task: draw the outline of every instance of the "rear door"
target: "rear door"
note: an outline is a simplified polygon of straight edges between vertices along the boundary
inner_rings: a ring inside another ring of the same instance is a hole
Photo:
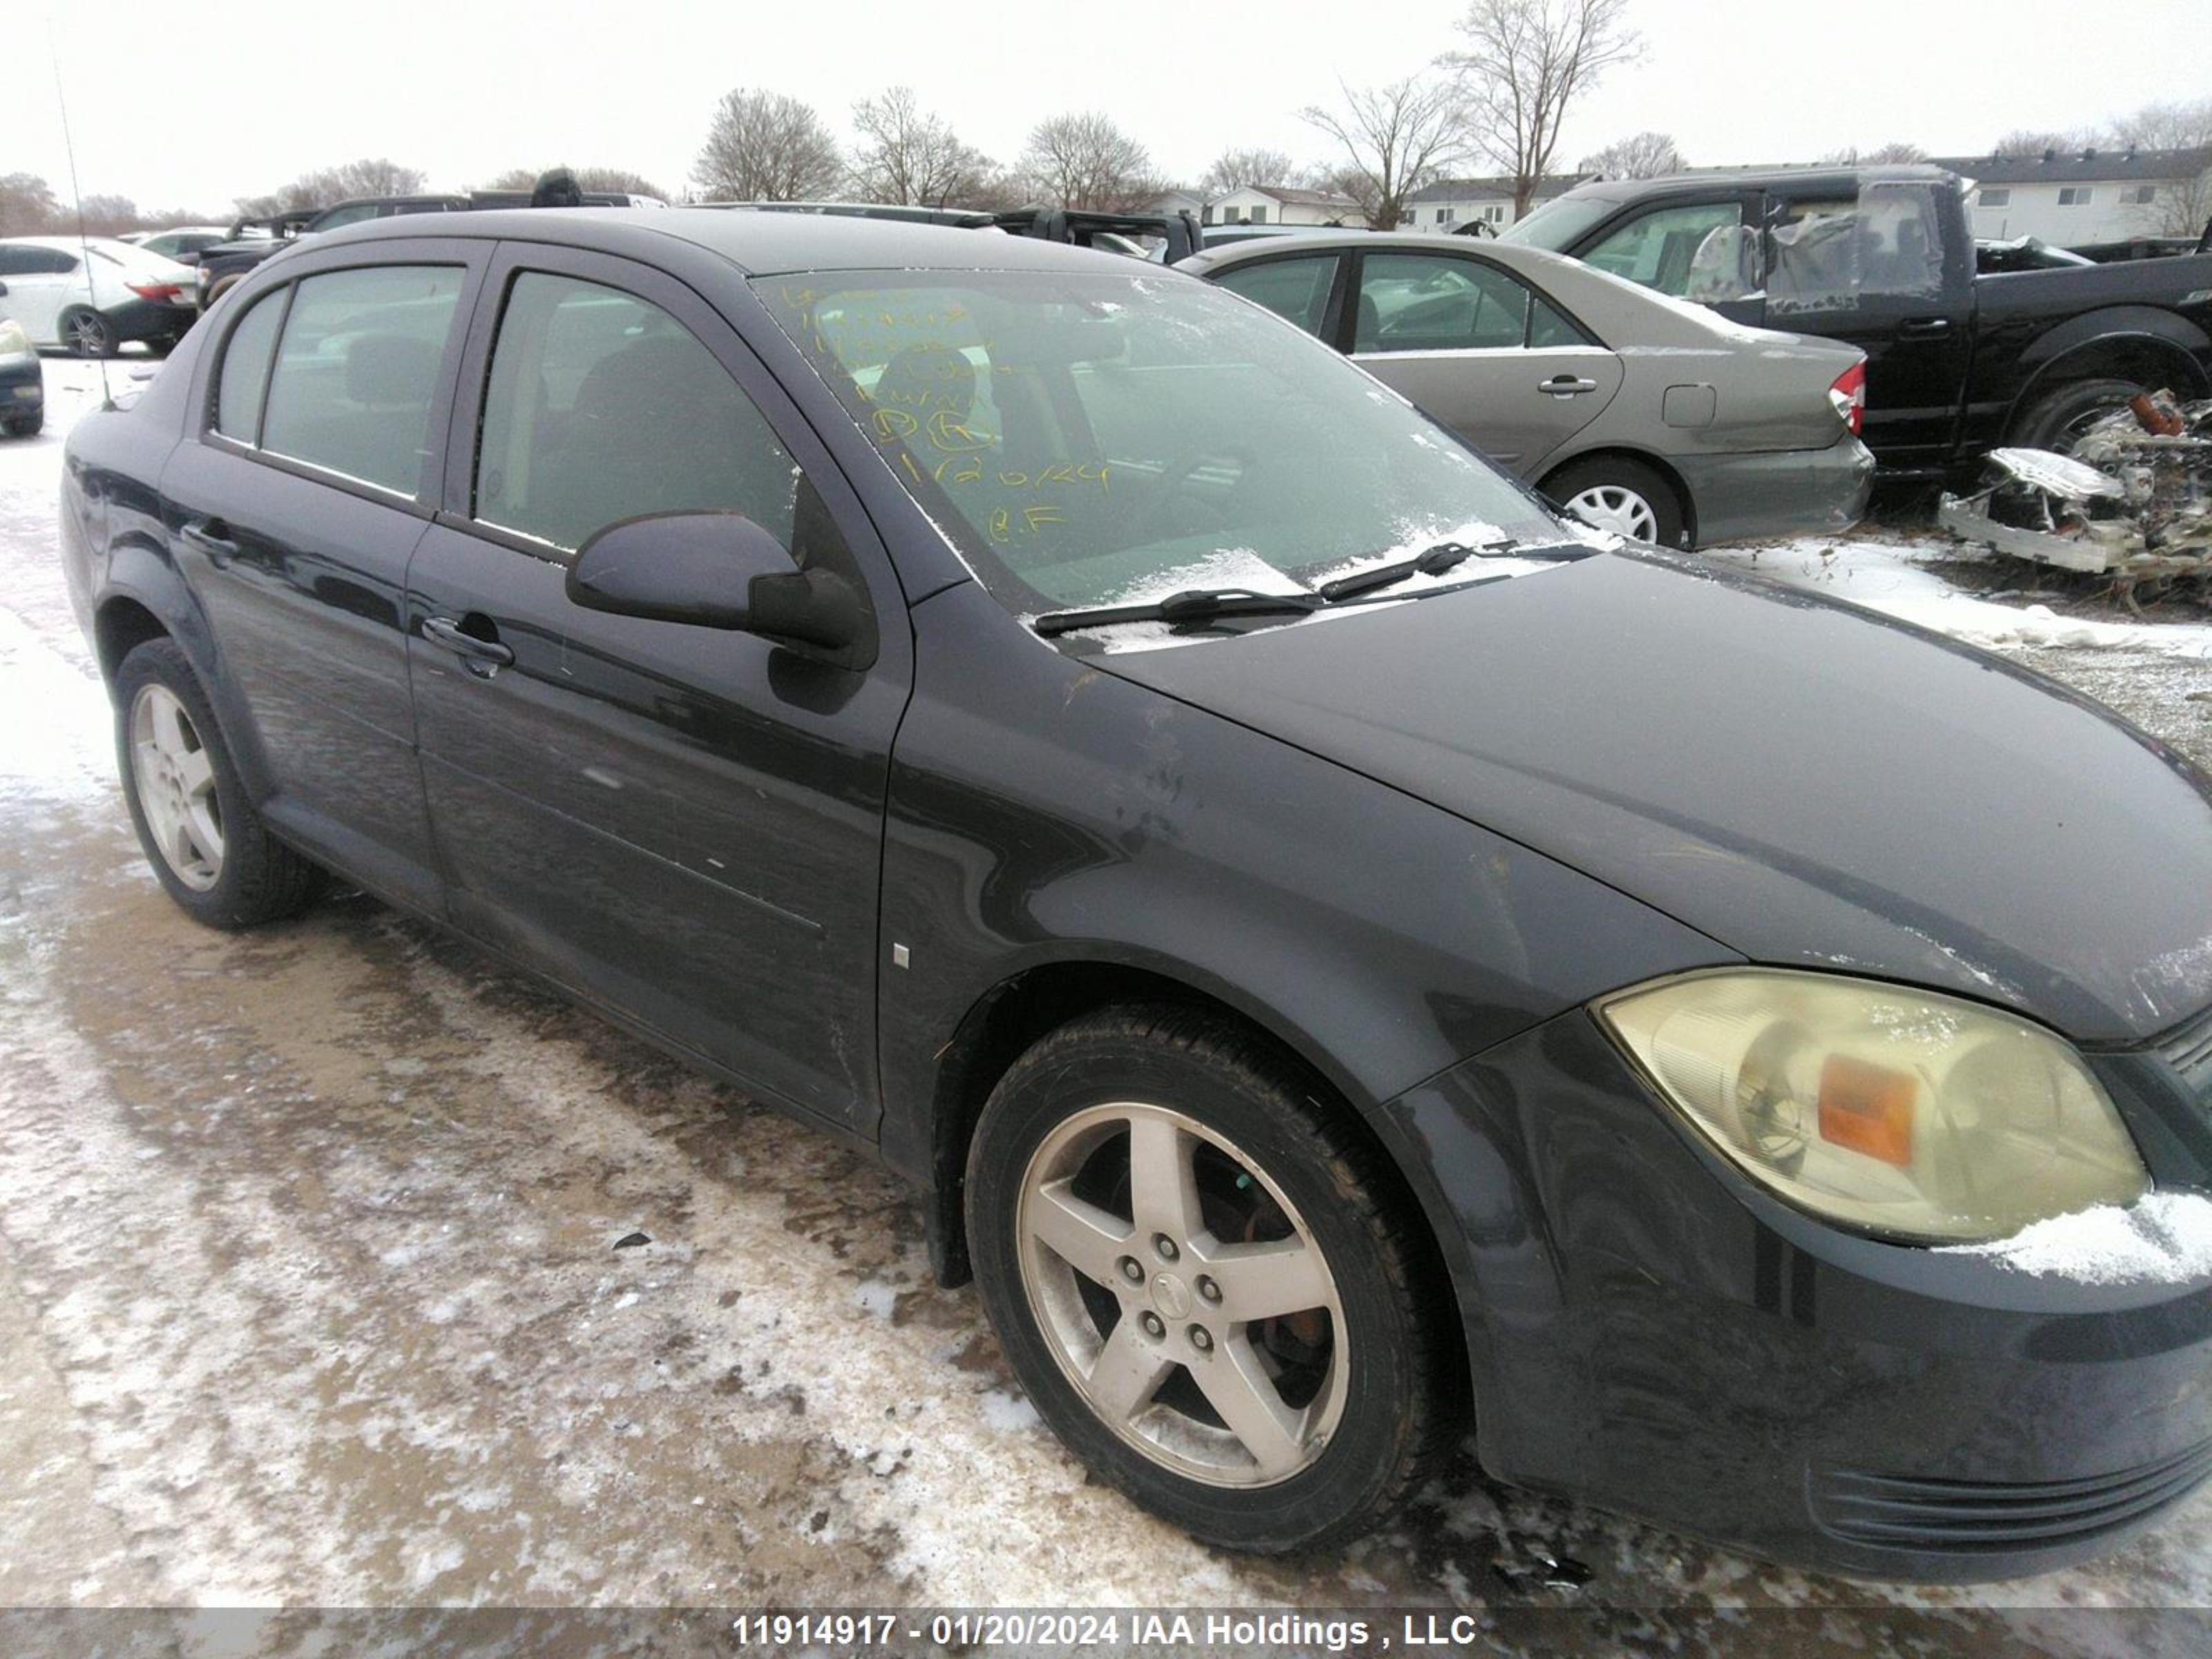
[[[409,653],[423,770],[457,924],[745,1083],[834,1123],[866,1132],[874,1126],[874,996],[881,830],[892,738],[910,686],[910,630],[890,562],[841,472],[726,319],[665,272],[580,250],[512,243],[503,249],[471,331],[469,387],[457,412],[444,508],[414,561]],[[837,568],[867,599],[878,636],[842,661],[738,633],[586,611],[568,599],[564,581],[576,550],[608,523],[684,510],[740,511],[780,538],[799,564]]]
[[[1619,391],[1625,374],[1620,358],[1549,300],[1504,270],[1475,256],[1423,250],[1398,252],[1364,252],[1354,257],[1344,341],[1358,362],[1438,421],[1509,469],[1533,478],[1550,457],[1596,417]]]
[[[422,240],[313,252],[287,263],[289,279],[219,313],[224,331],[204,360],[197,434],[179,447],[163,476],[163,491],[177,561],[203,602],[221,663],[245,702],[274,793],[262,810],[290,839],[392,898],[434,911],[443,906],[415,752],[404,645],[405,569],[434,511],[467,308],[490,245]]]

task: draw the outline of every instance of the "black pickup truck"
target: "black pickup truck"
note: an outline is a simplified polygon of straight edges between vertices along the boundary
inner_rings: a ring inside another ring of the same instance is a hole
[[[2100,415],[2136,391],[2169,387],[2185,399],[2212,396],[2212,255],[2194,255],[2115,264],[1979,274],[1960,178],[1942,169],[1918,167],[1713,173],[1586,184],[1564,194],[1504,233],[1504,238],[1571,255],[1662,293],[1702,303],[1737,321],[1845,340],[1868,354],[1864,439],[1890,477],[1950,476],[1987,449],[2004,444],[2064,449]]]

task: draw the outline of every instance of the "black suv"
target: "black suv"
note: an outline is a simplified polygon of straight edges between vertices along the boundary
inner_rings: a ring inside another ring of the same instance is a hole
[[[2212,782],[2145,736],[2019,668],[1851,607],[1575,527],[1335,353],[1253,304],[1184,276],[1045,240],[835,216],[673,210],[476,213],[389,220],[306,239],[261,265],[171,359],[134,409],[87,415],[69,440],[61,527],[66,581],[112,692],[125,796],[156,877],[194,918],[238,927],[296,911],[334,874],[460,933],[720,1078],[879,1153],[926,1194],[934,1261],[948,1283],[973,1273],[1012,1365],[1046,1419],[1109,1481],[1207,1540],[1271,1551],[1338,1540],[1391,1513],[1472,1420],[1488,1469],[1785,1556],[1881,1574],[1977,1577],[2075,1559],[2161,1512],[2212,1465]],[[2157,872],[2154,880],[2034,879],[2035,871]]]

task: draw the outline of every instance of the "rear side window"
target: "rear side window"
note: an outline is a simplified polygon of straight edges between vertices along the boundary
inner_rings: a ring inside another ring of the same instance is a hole
[[[704,511],[740,512],[792,548],[799,469],[748,397],[708,349],[665,310],[621,290],[563,276],[526,271],[516,278],[502,315],[487,388],[473,502],[476,519],[571,550],[610,523],[647,514]]]
[[[249,445],[257,442],[262,401],[288,289],[278,289],[257,301],[232,331],[226,344],[218,384],[214,428],[224,435]]]
[[[1315,337],[1320,336],[1336,263],[1334,256],[1272,259],[1231,270],[1219,277],[1219,285],[1269,309]]]
[[[269,380],[262,448],[408,495],[418,494],[431,448],[432,402],[464,276],[457,267],[383,266],[312,276],[298,282]]]

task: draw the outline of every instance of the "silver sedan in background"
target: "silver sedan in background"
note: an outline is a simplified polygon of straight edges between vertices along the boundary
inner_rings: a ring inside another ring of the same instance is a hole
[[[1863,400],[1863,354],[1836,342],[1744,326],[1544,250],[1465,237],[1321,234],[1255,241],[1190,256],[1177,267],[1232,289],[1339,348],[1442,423],[1585,521],[1644,540],[1676,547],[1848,528],[1865,510],[1874,461],[1856,436]]]

